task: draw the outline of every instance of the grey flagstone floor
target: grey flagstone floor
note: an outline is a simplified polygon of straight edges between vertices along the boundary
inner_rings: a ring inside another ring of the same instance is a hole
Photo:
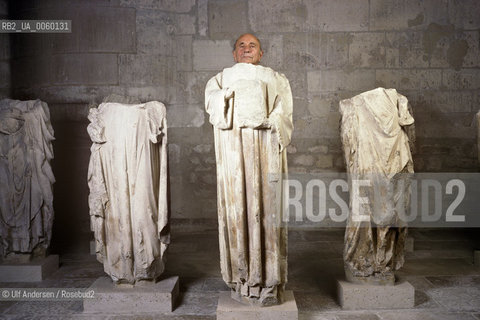
[[[411,309],[343,311],[336,299],[336,279],[343,279],[342,249],[343,243],[343,230],[324,229],[320,230],[289,230],[289,282],[286,289],[293,290],[299,311],[299,319],[332,320],[362,319],[367,320],[442,319],[447,320],[480,319],[480,268],[473,265],[473,250],[478,247],[479,236],[472,230],[410,230],[414,241],[415,250],[407,254],[405,267],[397,273],[397,278],[408,280],[415,288],[415,307]],[[213,230],[197,232],[173,230],[165,275],[178,275],[180,279],[180,296],[174,312],[166,314],[145,314],[133,309],[131,314],[116,315],[110,314],[84,314],[82,301],[0,302],[0,319],[200,319],[214,319],[219,292],[228,290],[220,276],[217,232]],[[0,283],[0,287],[73,288],[87,288],[99,277],[104,275],[102,265],[95,260],[94,256],[84,253],[70,253],[60,255],[61,265],[59,270],[40,283]]]

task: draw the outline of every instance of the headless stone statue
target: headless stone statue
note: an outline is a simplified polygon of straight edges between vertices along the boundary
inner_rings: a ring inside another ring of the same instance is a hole
[[[287,229],[282,217],[282,194],[277,192],[282,185],[282,174],[287,172],[286,147],[290,142],[292,130],[292,97],[289,83],[285,76],[265,67],[247,63],[238,63],[231,68],[227,68],[208,81],[205,93],[206,110],[214,129],[217,175],[217,197],[221,269],[223,279],[232,290],[232,297],[239,301],[262,306],[281,303],[287,278]]]
[[[393,284],[395,280],[394,271],[402,267],[404,262],[404,249],[408,226],[399,217],[399,210],[409,210],[410,195],[408,173],[413,173],[413,163],[409,144],[414,140],[413,119],[409,111],[408,100],[394,89],[377,88],[340,102],[341,122],[341,134],[350,186],[350,213],[347,223],[344,252],[345,271],[347,280],[358,283],[383,284]],[[371,186],[358,187],[362,181]],[[366,198],[369,203],[362,203]]]
[[[45,257],[47,249],[50,243],[54,213],[53,208],[53,191],[52,186],[55,180],[50,165],[50,161],[53,157],[53,147],[54,133],[50,121],[50,116],[47,104],[39,100],[23,101],[5,99],[0,101],[0,181],[2,186],[0,190],[0,235],[3,259],[15,262],[26,262],[33,256]]]
[[[118,284],[138,284],[145,281],[155,281],[164,272],[165,252],[170,240],[167,180],[167,134],[166,111],[163,104],[155,101],[142,104],[127,104],[107,102],[90,110],[88,132],[93,141],[88,176],[88,182],[90,190],[89,203],[92,229],[95,235],[97,259],[103,263],[105,272]]]

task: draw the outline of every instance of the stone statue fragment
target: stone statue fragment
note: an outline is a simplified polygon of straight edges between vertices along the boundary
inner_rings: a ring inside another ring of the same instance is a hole
[[[54,215],[53,208],[53,190],[52,186],[55,181],[50,164],[53,154],[53,148],[54,132],[50,122],[49,108],[46,103],[39,100],[23,101],[5,99],[0,101],[0,181],[2,186],[0,190],[0,235],[3,258],[10,259],[28,260],[33,256],[45,257],[51,239],[52,227]]]
[[[287,278],[287,228],[282,218],[282,195],[281,191],[282,175],[287,172],[286,146],[290,143],[293,128],[292,119],[292,97],[289,83],[285,76],[266,67],[249,63],[237,63],[233,67],[225,69],[209,80],[206,86],[205,97],[206,110],[214,130],[217,176],[217,198],[221,268],[223,279],[232,290],[232,297],[240,301],[263,306],[281,303]]]
[[[92,230],[95,236],[97,259],[103,263],[105,272],[117,283],[125,283],[134,284],[140,281],[156,281],[164,270],[165,252],[170,240],[167,172],[167,127],[165,106],[159,102],[154,101],[142,104],[126,104],[109,102],[103,103],[97,108],[90,108],[88,132],[92,140],[91,155],[88,174],[88,184],[90,189],[89,202]]]
[[[344,251],[344,262],[347,281],[376,284],[393,284],[395,280],[394,271],[402,267],[404,262],[404,249],[407,232],[407,225],[400,217],[399,212],[407,212],[410,207],[409,173],[413,173],[413,162],[409,143],[414,141],[413,118],[410,112],[407,98],[393,89],[378,88],[358,95],[350,99],[340,101],[341,125],[341,134],[350,188],[350,213],[347,223]]]

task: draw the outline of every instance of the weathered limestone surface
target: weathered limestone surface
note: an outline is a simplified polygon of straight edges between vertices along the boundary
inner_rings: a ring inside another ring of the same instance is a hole
[[[340,111],[342,115],[341,134],[350,186],[350,213],[347,223],[344,252],[345,271],[348,281],[387,284],[395,281],[393,272],[403,266],[405,242],[407,232],[406,223],[400,219],[399,210],[409,208],[409,178],[398,173],[413,173],[413,162],[409,144],[414,141],[411,127],[414,121],[409,111],[407,98],[393,89],[377,88],[340,102]],[[352,187],[358,181],[368,181],[371,187]]]
[[[285,293],[285,302],[280,305],[265,307],[251,306],[247,306],[231,299],[230,292],[221,292],[218,302],[216,316],[216,320],[233,320],[237,319],[248,320],[258,320],[262,319],[275,320],[294,320],[298,319],[298,308],[292,291],[287,290]]]
[[[479,111],[476,115],[477,133],[477,146],[478,160],[480,164],[480,113]]]
[[[383,32],[372,33],[353,33],[352,42],[349,47],[349,62],[350,64],[360,68],[370,67],[374,68],[377,67],[379,68],[385,66],[386,57],[384,41],[385,43],[385,36]]]
[[[0,64],[0,73],[5,79],[9,79],[10,77],[10,72],[11,70],[9,61],[5,62],[1,61]],[[3,82],[0,86],[0,98],[8,98],[10,95],[10,82]],[[3,43],[3,40],[0,40],[0,43]]]
[[[342,90],[365,90],[371,87],[375,84],[375,72],[372,70],[361,70],[350,72],[331,70],[326,70],[324,71],[309,71],[307,74],[308,88],[309,92],[326,92]]]
[[[3,18],[3,16],[7,16],[8,14],[8,1],[4,0],[3,0],[1,1],[0,2],[0,14]]]
[[[156,9],[164,11],[180,13],[189,12],[195,4],[195,0],[184,0],[180,1],[176,0],[120,0],[120,5],[125,6],[129,6],[129,7],[133,6],[139,8]]]
[[[59,264],[59,255],[49,255],[45,257],[36,257],[28,261],[20,262],[4,261],[0,263],[0,282],[39,282],[44,280],[53,273],[58,270]]]
[[[198,0],[197,3],[197,30],[199,35],[204,37],[207,35],[208,27],[208,0]]]
[[[232,45],[230,41],[222,40],[215,41],[205,40],[195,40],[193,43],[193,65],[194,69],[199,71],[216,70],[222,69],[230,65],[231,65],[232,55]]]
[[[128,86],[144,86],[148,85],[159,86],[167,88],[171,85],[172,79],[174,79],[174,59],[163,57],[159,55],[153,55],[123,54],[118,56],[119,79],[119,83]]]
[[[53,158],[53,147],[54,133],[50,121],[50,116],[47,104],[39,100],[23,101],[5,99],[0,101],[0,180],[2,187],[0,193],[0,236],[3,249],[2,256],[6,258],[20,254],[44,256],[51,239],[54,214],[53,209],[53,190],[52,186],[55,180],[50,163]]]
[[[83,302],[84,312],[87,313],[113,314],[126,314],[134,312],[149,313],[170,313],[174,308],[176,299],[179,294],[179,280],[178,276],[173,276],[161,280],[155,283],[145,283],[131,287],[124,285],[115,285],[108,277],[99,277],[88,289],[94,291],[94,298],[85,298]]]
[[[399,30],[408,28],[417,29],[433,23],[446,24],[448,16],[447,9],[449,0],[429,0],[420,2],[413,0],[396,1],[394,0],[373,0],[369,2],[370,4],[370,30]]]
[[[357,284],[344,281],[337,281],[338,298],[339,302],[343,309],[349,310],[389,309],[406,309],[414,307],[415,297],[415,288],[408,282],[402,282],[395,285],[380,286],[376,285]]]
[[[456,0],[449,0],[448,15],[453,24],[458,28],[467,30],[476,29],[480,28],[480,17],[476,13],[480,8],[480,2],[473,0],[466,0],[462,1]]]
[[[376,80],[378,85],[382,85],[387,84],[398,88],[401,90],[426,89],[440,89],[442,82],[442,70],[411,70],[407,69],[405,70],[380,70],[376,71]]]
[[[353,2],[346,0],[333,1],[323,0],[304,0],[305,10],[307,17],[306,21],[308,30],[329,31],[366,31],[368,28],[368,20],[369,12],[367,0],[360,0]],[[335,14],[335,12],[342,12],[342,14]]]
[[[117,283],[135,283],[142,280],[155,280],[164,272],[165,252],[170,241],[169,224],[167,168],[167,133],[166,110],[161,102],[152,101],[144,104],[125,104],[109,102],[103,103],[98,107],[90,109],[88,132],[93,142],[91,152],[88,176],[88,182],[90,190],[89,202],[91,221],[91,228],[95,235],[97,259],[103,263],[105,272]]]
[[[60,109],[51,110],[54,126],[73,128],[68,121],[87,122],[84,108],[92,101],[98,104],[111,92],[137,97],[142,101],[162,101],[166,105],[171,132],[169,140],[179,146],[180,161],[170,166],[173,173],[172,187],[191,196],[189,203],[172,192],[172,216],[180,219],[216,219],[216,208],[211,197],[216,191],[215,174],[214,152],[195,155],[192,150],[199,144],[213,144],[213,135],[206,115],[202,114],[205,83],[220,70],[231,65],[232,40],[245,31],[255,32],[260,39],[265,53],[262,64],[285,74],[290,81],[295,108],[293,118],[295,129],[291,144],[296,150],[296,156],[311,156],[308,149],[322,143],[328,150],[313,161],[290,162],[291,173],[345,172],[338,127],[339,115],[337,106],[340,101],[376,87],[395,88],[407,96],[415,113],[418,152],[414,156],[416,172],[472,172],[477,170],[476,129],[472,121],[480,103],[479,0],[337,0],[266,0],[262,1],[188,0],[76,0],[14,1],[0,0],[1,18],[41,16],[75,21],[72,34],[0,34],[0,96],[25,100],[34,99],[66,106]],[[79,169],[57,182],[58,190],[68,190],[73,185],[78,186],[76,200],[82,204],[88,196],[84,172],[89,161],[79,156],[74,158]],[[62,196],[63,207],[56,214],[66,221],[71,216],[84,217],[84,208]],[[90,228],[85,218],[81,227],[63,228],[58,239],[62,244],[72,240],[71,231]],[[83,139],[72,131],[68,138],[73,146],[83,143]],[[53,166],[73,155],[64,149]]]
[[[47,37],[52,41],[48,49],[57,53],[78,52],[134,52],[136,47],[136,34],[131,30],[135,28],[135,8],[128,8],[112,7],[107,9],[102,6],[87,6],[83,7],[75,7],[78,21],[89,21],[89,23],[77,23],[71,28],[75,30],[70,34],[51,34]],[[55,8],[55,14],[60,20],[65,8]]]
[[[204,124],[205,120],[203,109],[201,103],[196,105],[185,105],[173,106],[167,111],[167,115],[169,120],[169,127],[174,128],[178,127],[182,128],[191,127],[200,127]]]
[[[216,160],[217,168],[217,199],[219,227],[221,268],[223,279],[232,290],[234,297],[240,301],[244,300],[256,305],[274,305],[282,302],[287,276],[287,229],[282,217],[282,193],[276,190],[282,186],[282,173],[287,173],[286,148],[290,142],[293,127],[292,122],[292,98],[289,84],[285,76],[265,67],[243,63],[239,63],[230,68],[227,68],[208,81],[205,92],[205,104],[210,123],[214,126]]]
[[[239,35],[248,31],[248,26],[247,1],[209,1],[208,10],[208,20],[210,39],[233,39]]]
[[[253,32],[291,32],[300,31],[305,28],[305,21],[307,14],[306,7],[301,0],[282,0],[278,1],[248,1],[249,21]]]

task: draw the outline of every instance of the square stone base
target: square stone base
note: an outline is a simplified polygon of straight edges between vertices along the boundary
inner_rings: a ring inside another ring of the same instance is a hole
[[[231,298],[231,292],[221,292],[219,297],[216,315],[217,320],[275,320],[298,320],[298,310],[294,296],[292,291],[285,291],[284,294],[285,302],[280,305],[270,306],[266,307],[254,306],[243,304]]]
[[[112,281],[110,277],[100,277],[90,286],[88,290],[94,290],[94,298],[83,299],[84,313],[106,313],[110,314],[133,313],[163,313],[173,311],[175,302],[179,292],[179,276],[173,276],[154,283],[138,286],[118,286]]]
[[[0,282],[39,282],[44,280],[50,274],[58,270],[59,264],[59,255],[48,255],[47,257],[41,258],[35,258],[27,262],[21,263],[16,263],[4,261],[0,264]]]
[[[407,281],[401,282],[394,285],[378,285],[356,284],[341,280],[337,280],[338,300],[343,309],[348,310],[379,309],[393,309],[414,308],[414,295],[415,291],[413,286]]]

